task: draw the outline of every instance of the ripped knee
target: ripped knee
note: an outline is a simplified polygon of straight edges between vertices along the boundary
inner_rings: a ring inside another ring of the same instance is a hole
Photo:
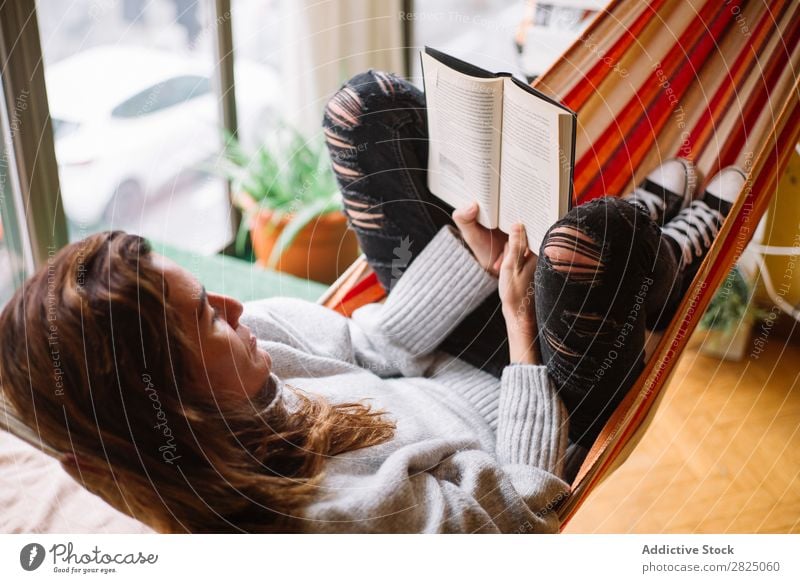
[[[568,348],[564,342],[552,331],[548,329],[544,329],[542,335],[544,340],[550,348],[552,350],[560,354],[565,357],[573,358],[577,358],[581,356],[580,354]]]
[[[349,86],[345,86],[334,94],[332,98],[328,101],[325,112],[326,117],[335,125],[345,129],[352,129],[359,125],[361,116],[363,111],[363,107],[360,95],[354,89]]]
[[[352,226],[359,227],[365,229],[379,229],[383,227],[384,214],[373,205],[353,198],[345,193],[343,197],[345,213],[349,219]]]
[[[349,87],[344,87],[332,97],[327,106],[325,114],[327,123],[324,128],[324,136],[330,155],[332,168],[341,183],[349,183],[364,176],[358,164],[359,145],[353,143],[351,134],[347,130],[352,130],[360,123],[361,109],[361,101],[359,95]]]
[[[375,109],[376,103],[392,102],[401,88],[402,80],[396,76],[382,71],[370,70],[352,78],[329,100],[325,110],[325,115],[331,123],[345,130],[352,130],[360,125],[362,116],[366,109]]]
[[[602,274],[605,270],[601,246],[590,236],[573,226],[559,226],[552,229],[546,237],[542,247],[542,253],[547,259],[553,270],[560,273],[569,279],[580,281],[589,281]]]

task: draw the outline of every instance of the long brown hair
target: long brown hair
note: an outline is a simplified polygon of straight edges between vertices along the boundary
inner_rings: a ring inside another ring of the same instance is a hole
[[[282,400],[270,404],[269,390],[245,405],[222,407],[207,391],[195,390],[196,359],[169,303],[165,279],[152,263],[150,247],[142,237],[115,231],[97,234],[61,249],[44,267],[21,286],[0,315],[0,381],[6,399],[25,423],[41,436],[42,441],[63,454],[62,466],[80,483],[122,511],[161,532],[265,532],[305,530],[302,511],[317,495],[326,458],[383,442],[392,435],[392,423],[362,403],[336,404],[298,391],[291,405]]]

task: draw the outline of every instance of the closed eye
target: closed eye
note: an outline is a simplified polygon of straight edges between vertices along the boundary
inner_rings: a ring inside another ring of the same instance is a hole
[[[211,312],[210,319],[210,324],[213,325],[220,318],[216,307],[212,306],[208,299],[208,295],[204,285],[202,286],[197,309],[198,321],[205,317],[205,314],[210,311]]]

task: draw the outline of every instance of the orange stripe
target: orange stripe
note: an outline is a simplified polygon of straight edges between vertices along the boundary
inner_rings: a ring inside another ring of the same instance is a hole
[[[343,283],[342,287],[330,301],[325,304],[329,308],[348,317],[353,313],[351,312],[364,305],[381,300],[386,294],[375,273],[369,268],[366,269],[370,269],[367,275],[361,281],[354,281],[361,277],[363,272],[359,271],[350,280]]]
[[[575,111],[581,108],[611,70],[605,61],[610,58],[610,62],[617,63],[621,57],[634,42],[641,32],[657,13],[666,0],[653,0],[614,44],[608,52],[603,55],[603,59],[597,62],[582,79],[573,88],[563,100],[564,105]]]
[[[670,87],[673,93],[674,100],[664,91],[658,92],[649,106],[647,112],[638,122],[626,139],[625,144],[619,144],[614,154],[603,169],[611,178],[607,186],[609,193],[620,193],[630,179],[633,169],[638,167],[658,135],[667,123],[671,115],[684,95],[711,52],[717,47],[717,39],[721,37],[728,25],[733,19],[733,13],[729,7],[721,13],[726,16],[716,18],[707,34],[703,35],[689,51],[688,62],[681,67],[670,81]],[[605,194],[598,180],[594,180],[594,191],[588,190],[588,196]]]
[[[643,104],[649,104],[660,90],[661,81],[655,70],[642,85],[634,96],[630,99],[621,112],[609,125],[593,146],[576,165],[574,172],[574,189],[577,201],[583,202],[585,198],[584,191],[600,173],[603,166],[619,144],[624,143],[626,137],[642,114]],[[716,0],[707,0],[697,17],[693,20],[665,57],[660,70],[668,80],[673,75],[680,64],[684,62],[684,47],[692,47],[707,30],[707,22],[713,22],[720,6]],[[732,17],[727,9],[724,13]],[[733,2],[738,4],[739,0]]]
[[[775,22],[779,22],[787,6],[785,0],[779,0],[776,5],[777,18],[769,9],[765,11],[760,20],[755,31],[746,41],[745,45],[714,95],[703,113],[685,141],[679,148],[675,155],[693,159],[692,153],[702,151],[710,140],[714,132],[715,122],[727,109],[735,96],[737,89],[752,69],[757,60],[757,55],[764,47]]]
[[[386,294],[382,287],[377,283],[356,295],[350,297],[334,307],[334,310],[342,314],[347,317],[351,316],[353,311],[365,305],[379,301],[384,298]]]
[[[759,116],[770,98],[770,93],[777,83],[789,60],[790,52],[794,51],[800,38],[800,18],[793,18],[790,30],[786,33],[786,39],[769,58],[766,70],[761,77],[763,82],[757,85],[755,89],[756,95],[750,95],[743,109],[742,115],[738,116],[737,123],[723,144],[719,159],[719,169],[732,164],[738,156]]]

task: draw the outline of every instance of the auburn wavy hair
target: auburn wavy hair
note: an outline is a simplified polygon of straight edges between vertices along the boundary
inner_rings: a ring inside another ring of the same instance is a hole
[[[62,249],[20,287],[0,315],[0,381],[4,395],[20,418],[54,449],[62,453],[61,464],[74,479],[121,511],[161,532],[288,532],[314,529],[303,522],[303,509],[321,493],[319,486],[326,458],[387,441],[395,428],[385,415],[361,403],[332,404],[321,397],[295,391],[297,398],[268,407],[266,392],[245,404],[225,407],[207,390],[194,390],[203,366],[181,330],[177,313],[169,305],[165,278],[153,265],[151,250],[145,239],[119,231],[98,233]],[[155,428],[161,418],[168,422],[172,439],[166,447],[163,432]],[[172,448],[171,463],[166,461],[164,447]]]

